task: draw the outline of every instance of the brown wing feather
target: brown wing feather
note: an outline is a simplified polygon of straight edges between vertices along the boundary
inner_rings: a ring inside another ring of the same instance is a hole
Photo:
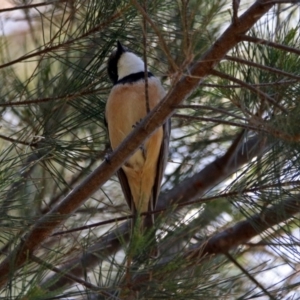
[[[132,213],[135,213],[135,207],[133,204],[132,194],[130,188],[127,177],[125,173],[121,167],[117,172],[117,174],[121,187],[127,203]]]
[[[121,187],[127,203],[129,207],[133,214],[135,213],[135,208],[133,204],[132,206],[133,201],[131,191],[128,182],[127,178],[122,168],[120,168],[117,172],[117,174]],[[105,114],[104,117],[104,124],[107,130],[109,136],[108,124],[106,118]]]
[[[160,151],[157,166],[157,170],[154,184],[153,189],[151,203],[149,203],[149,205],[153,206],[148,208],[152,210],[155,209],[157,202],[158,197],[160,192],[161,184],[165,169],[168,160],[169,146],[170,135],[171,125],[171,121],[172,120],[168,119],[163,126],[163,140]]]
[[[158,197],[160,192],[161,184],[164,173],[165,168],[168,160],[169,146],[170,135],[171,125],[171,121],[169,118],[163,126],[163,143],[162,143],[157,164],[157,168],[156,175],[152,192],[152,196],[149,202],[149,210],[154,210],[156,206]],[[136,212],[135,207],[133,204],[133,200],[129,184],[128,183],[127,177],[125,173],[121,167],[117,172],[118,178],[123,192],[127,203],[129,207],[133,214]]]
[[[159,195],[161,186],[161,182],[163,177],[165,168],[168,160],[170,134],[171,122],[169,118],[163,126],[163,141],[161,146],[158,160],[157,165],[157,170],[151,197],[148,209],[151,211],[155,209]],[[154,214],[150,214],[145,217],[144,222],[144,227],[152,230],[155,223],[155,219]],[[159,253],[159,249],[157,245],[152,248],[150,256],[157,257]],[[156,243],[155,233],[155,229],[152,233],[151,240]]]

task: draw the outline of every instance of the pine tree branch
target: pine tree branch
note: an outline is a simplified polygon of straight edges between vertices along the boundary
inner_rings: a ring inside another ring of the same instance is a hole
[[[6,194],[5,198],[2,201],[1,205],[1,209],[0,209],[3,214],[6,214],[9,209],[9,206],[12,200],[19,191],[20,187],[22,186],[24,182],[30,175],[33,171],[37,165],[36,163],[44,154],[42,151],[38,152],[38,150],[27,157],[26,161],[22,164],[19,170],[18,174],[15,175],[15,180],[11,185],[9,189]],[[0,223],[1,223],[5,220],[1,220]]]
[[[168,60],[168,62],[171,67],[173,72],[177,71],[178,69],[178,67],[174,61],[170,52],[169,48],[166,43],[161,33],[161,31],[155,24],[141,5],[135,0],[131,0],[131,1],[133,4],[142,15],[145,20],[147,21],[155,32],[159,39],[159,41],[160,45],[166,56]]]
[[[93,83],[89,85],[84,87],[80,92],[72,94],[68,94],[55,97],[40,98],[36,99],[13,102],[0,103],[0,107],[5,107],[24,106],[33,105],[56,101],[61,100],[68,102],[66,101],[71,101],[80,97],[91,95],[101,92],[104,92],[109,89],[94,89],[95,85],[99,84],[97,83]]]
[[[33,8],[41,7],[42,6],[46,6],[54,4],[65,3],[71,1],[69,0],[55,0],[51,1],[52,0],[44,2],[30,4],[26,5],[19,6],[15,6],[8,8],[0,9],[0,13],[12,11],[21,10],[27,10]]]
[[[294,53],[298,55],[300,55],[300,50],[297,48],[291,47],[273,42],[259,38],[254,37],[246,35],[243,35],[242,38],[245,42],[246,41],[258,44],[264,45],[278,49],[288,52]]]
[[[230,146],[231,151],[232,151],[230,156],[228,151],[224,156],[218,158],[213,162],[205,167],[203,170],[189,178],[185,179],[178,185],[159,199],[157,207],[158,209],[173,204],[179,204],[188,201],[192,201],[196,198],[200,197],[210,188],[216,185],[233,173],[246,163],[255,157],[264,153],[269,146],[264,139],[260,139],[258,136],[251,138],[246,142],[233,149]]]
[[[116,150],[111,155],[108,161],[103,163],[54,208],[48,213],[36,222],[32,229],[16,247],[9,256],[2,261],[0,265],[0,287],[5,284],[10,276],[24,264],[29,256],[47,239],[54,229],[67,219],[73,211],[74,211],[109,179],[124,162],[154,130],[161,126],[164,122],[173,112],[173,107],[181,103],[193,90],[197,88],[204,78],[211,73],[216,64],[241,40],[241,35],[246,33],[274,4],[266,0],[261,0],[255,2],[245,13],[238,18],[238,23],[230,25],[221,36],[202,57],[201,60],[194,64],[190,70],[190,75],[182,77],[178,83],[174,86],[160,104],[152,110],[150,114],[140,123]]]
[[[256,88],[250,84],[247,83],[241,80],[227,74],[220,72],[216,70],[213,70],[212,73],[214,75],[231,81],[235,83],[237,83],[254,93],[257,94],[262,101],[267,101],[271,104],[278,108],[283,112],[287,112],[285,108],[283,107],[278,103],[271,97],[267,94]]]
[[[41,210],[41,214],[45,214],[46,213],[55,205],[56,205],[59,200],[60,199],[65,195],[72,190],[72,187],[76,185],[82,178],[86,176],[86,172],[82,171],[81,171],[71,179],[67,186],[63,188],[61,192],[57,195],[56,195],[48,202],[46,207]],[[93,157],[90,162],[85,168],[85,170],[90,170],[90,169],[97,161],[99,159],[103,158],[107,152],[107,148],[106,150],[97,153],[96,157]]]
[[[300,195],[294,195],[294,196],[285,201],[268,208],[261,214],[256,214],[243,221],[236,224],[232,227],[211,237],[208,241],[193,245],[186,255],[186,257],[195,263],[194,258],[200,259],[207,255],[216,254],[223,254],[228,252],[234,248],[249,241],[252,238],[260,234],[264,231],[291,218],[300,212]]]
[[[286,72],[273,67],[271,67],[260,64],[247,60],[237,57],[227,55],[223,58],[225,58],[231,61],[236,62],[240,64],[243,64],[251,66],[264,70],[268,71],[272,73],[277,74],[294,79],[295,79],[298,81],[300,80],[300,76],[292,74],[293,73]],[[252,84],[251,85],[252,87]]]
[[[31,146],[33,144],[30,142],[26,142],[19,140],[8,137],[1,134],[0,135],[0,139],[2,139],[10,142],[15,144],[19,144],[27,146]]]
[[[158,210],[165,210],[172,205],[180,207],[180,204],[192,203],[193,199],[197,197],[201,197],[205,192],[237,170],[243,165],[248,162],[256,156],[261,154],[267,149],[268,145],[260,140],[258,137],[254,137],[241,144],[241,138],[244,136],[242,131],[237,137],[223,157],[217,159],[198,173],[182,182],[176,187],[159,198],[158,205]],[[128,228],[130,228],[130,222],[126,222],[117,228],[94,245],[85,250],[85,254],[73,260],[61,268],[63,273],[68,271],[75,276],[79,277],[83,275],[85,269],[89,269],[101,263],[102,259],[115,253],[121,248],[120,237],[125,242],[129,240]],[[48,289],[53,290],[72,283],[68,278],[57,276],[46,281],[42,286],[49,286],[48,282],[56,282]]]
[[[29,59],[32,58],[41,56],[58,50],[65,47],[73,45],[82,39],[87,38],[96,32],[100,31],[105,28],[111,23],[119,18],[123,15],[124,11],[128,9],[129,5],[127,5],[121,10],[116,13],[109,18],[109,20],[106,20],[97,26],[94,27],[89,30],[81,35],[73,39],[67,40],[66,42],[57,44],[55,45],[51,45],[51,43],[44,45],[43,49],[35,51],[32,53],[25,55],[6,63],[0,65],[0,69],[16,64]]]
[[[54,272],[62,275],[67,277],[68,279],[72,281],[80,284],[84,286],[88,289],[92,291],[96,291],[106,296],[110,296],[109,295],[108,293],[104,293],[99,287],[92,284],[80,278],[76,277],[69,273],[67,274],[61,274],[61,270],[49,263],[33,255],[31,255],[30,259],[34,262]]]
[[[245,118],[230,112],[230,111],[216,107],[211,106],[207,105],[196,105],[192,104],[194,105],[178,105],[176,108],[178,109],[185,108],[197,110],[208,110],[213,112],[217,112],[220,113],[225,116],[230,116],[236,119],[242,120],[243,121],[247,121],[247,119]]]
[[[256,131],[263,131],[260,127],[256,127],[247,123],[243,123],[226,120],[219,118],[221,119],[209,117],[193,116],[192,116],[185,114],[181,114],[175,113],[177,114],[172,115],[176,118],[188,120],[194,120],[199,121],[212,122],[212,123],[228,125],[233,126],[237,128],[241,128]]]
[[[255,87],[267,87],[269,86],[274,87],[274,85],[290,85],[295,83],[299,81],[297,80],[279,80],[281,81],[276,81],[265,83],[252,83],[251,85]],[[220,88],[224,89],[225,88],[227,89],[240,88],[244,86],[240,84],[228,84],[230,85],[215,84],[203,83],[202,86],[207,87],[213,87]]]
[[[84,253],[78,257],[73,259],[66,264],[60,268],[60,273],[64,273],[69,274],[76,277],[80,277],[84,276],[85,272],[90,269],[102,263],[103,260],[117,252],[121,248],[120,237],[121,235],[123,243],[129,241],[129,231],[131,222],[125,222],[116,228],[115,230],[108,234],[98,242],[88,248]],[[53,291],[60,288],[71,285],[74,282],[66,276],[58,275],[54,275],[49,278],[44,282],[40,285],[44,289],[48,289],[49,291]]]
[[[257,287],[261,289],[264,294],[268,296],[270,300],[276,300],[267,290],[257,279],[241,265],[231,254],[227,253],[226,254],[227,258],[243,272]]]
[[[235,225],[234,226],[216,234],[206,241],[202,241],[195,245],[194,245],[187,251],[183,255],[187,262],[187,265],[192,268],[196,265],[203,263],[203,260],[208,259],[212,256],[223,254],[226,255],[236,247],[246,242],[252,238],[260,234],[264,231],[273,226],[286,221],[300,212],[300,195],[296,195],[289,199],[271,207],[265,210],[264,214],[256,214],[246,220],[240,222]],[[141,289],[150,278],[154,278],[158,282],[169,275],[160,270],[169,270],[165,267],[172,258],[169,257],[165,259],[162,259],[160,263],[154,266],[152,270],[148,270],[144,273],[137,276],[131,281],[131,288],[137,291]]]

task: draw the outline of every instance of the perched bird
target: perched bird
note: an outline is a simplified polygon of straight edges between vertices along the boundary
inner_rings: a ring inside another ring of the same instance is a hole
[[[146,98],[148,97],[150,111],[160,102],[165,95],[165,91],[160,82],[151,72],[147,72],[148,82],[148,92],[146,97],[145,86],[145,66],[143,60],[135,54],[127,49],[119,42],[117,42],[117,49],[111,55],[109,59],[107,68],[108,74],[113,84],[106,106],[105,117],[107,123],[110,143],[113,150],[125,139],[134,128],[147,114]],[[165,124],[149,136],[146,140],[124,164],[117,173],[124,195],[129,207],[134,215],[137,216],[142,213],[154,210],[156,205],[160,190],[163,175],[167,161],[169,148],[170,124],[170,119]],[[154,224],[154,214],[148,214],[142,218],[142,231],[152,228]]]

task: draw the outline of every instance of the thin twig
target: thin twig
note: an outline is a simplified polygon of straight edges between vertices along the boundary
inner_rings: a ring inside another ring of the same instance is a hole
[[[238,22],[238,11],[240,3],[240,0],[232,0],[232,4],[233,12],[232,22],[233,24],[237,24]]]
[[[298,82],[300,80],[282,80],[278,81],[265,83],[255,83],[251,84],[252,86],[257,87],[265,87],[277,85],[290,85]],[[225,89],[240,88],[244,86],[240,85],[234,84],[229,85],[213,84],[206,83],[202,83],[200,86],[206,87],[221,88],[219,89],[227,88]]]
[[[190,48],[191,45],[190,40],[188,26],[188,16],[187,18],[188,10],[188,2],[187,0],[183,0],[181,1],[182,5],[182,17],[183,33],[184,31],[183,38],[183,50],[185,55],[188,56],[190,55],[188,55]]]
[[[147,115],[150,111],[149,97],[148,86],[148,78],[147,59],[147,24],[146,19],[143,15],[143,50],[144,66],[144,70],[145,88],[145,95],[146,111]],[[144,9],[146,13],[147,11],[147,0],[144,0]]]
[[[300,76],[296,75],[271,67],[260,64],[250,61],[236,57],[235,57],[227,55],[223,58],[229,59],[228,60],[244,64],[251,66],[278,74],[295,79],[298,81],[300,80]]]
[[[30,143],[15,139],[8,137],[5,136],[0,134],[0,139],[1,139],[11,142],[15,144],[21,144],[27,146],[32,146],[37,144],[35,143]]]
[[[195,120],[209,122],[213,122],[217,124],[224,124],[234,126],[241,128],[250,129],[257,131],[265,131],[261,128],[257,127],[251,125],[247,123],[244,124],[226,120],[222,119],[205,117],[197,116],[193,116],[181,114],[179,114],[178,113],[173,115],[174,118],[179,118],[187,120]]]
[[[275,100],[265,93],[254,87],[252,85],[245,82],[230,75],[220,72],[216,70],[212,70],[211,74],[217,76],[231,81],[242,85],[244,87],[258,95],[262,100],[266,100],[273,105],[278,108],[282,111],[287,113],[287,110],[275,101]]]
[[[88,289],[94,291],[95,291],[99,294],[104,295],[102,296],[107,296],[111,297],[112,295],[97,286],[94,285],[84,280],[69,273],[68,274],[64,273],[58,268],[47,262],[41,259],[34,255],[31,255],[30,258],[32,261],[40,265],[45,267],[50,270],[65,277],[74,282],[76,282],[84,286]]]
[[[67,41],[63,43],[58,44],[54,46],[48,47],[48,45],[44,45],[44,49],[36,51],[30,54],[24,55],[16,59],[4,64],[0,65],[0,69],[7,67],[20,62],[34,57],[43,55],[47,53],[52,52],[61,48],[63,48],[70,45],[74,45],[74,43],[82,39],[87,37],[96,32],[98,32],[104,28],[105,28],[110,24],[123,15],[124,11],[128,9],[130,5],[128,4],[125,8],[120,11],[119,11],[110,17],[109,20],[105,21],[97,26],[94,27],[85,33],[78,37]]]
[[[176,72],[178,69],[177,65],[175,63],[169,50],[169,48],[165,41],[163,37],[160,29],[156,26],[152,20],[148,15],[140,4],[135,0],[131,0],[131,1],[140,12],[150,25],[155,32],[159,39],[162,49],[164,52],[168,60],[172,72]]]
[[[228,253],[225,253],[225,257],[226,255],[228,259],[240,269],[243,273],[244,274],[259,288],[271,299],[275,300],[275,298],[265,289],[263,285],[258,282],[242,265]]]
[[[259,247],[263,246],[274,247],[290,247],[294,248],[296,246],[300,247],[300,243],[299,242],[287,243],[279,242],[281,243],[274,243],[270,242],[260,241],[255,243],[249,242],[243,243],[243,245],[251,247]]]
[[[44,103],[52,101],[56,101],[61,100],[69,101],[85,95],[95,94],[95,92],[104,91],[106,90],[102,89],[94,90],[84,91],[91,87],[97,84],[98,83],[93,83],[84,88],[84,90],[77,93],[63,95],[61,96],[44,98],[29,100],[20,101],[16,102],[0,103],[0,107],[5,107],[20,106],[24,106],[37,104]]]
[[[241,35],[241,38],[245,41],[254,42],[252,43],[260,44],[268,46],[288,52],[294,53],[298,55],[300,55],[300,50],[297,48],[287,46],[273,42],[259,38],[254,37],[246,35]]]
[[[228,110],[223,109],[215,107],[204,105],[180,105],[176,106],[176,109],[180,109],[184,108],[198,110],[210,110],[213,112],[218,112],[235,118],[246,122],[247,120],[247,119],[229,112]]]
[[[25,5],[21,6],[16,6],[8,8],[1,9],[0,12],[1,13],[5,12],[18,10],[23,9],[28,9],[35,8],[43,6],[47,6],[53,4],[57,4],[62,3],[69,2],[69,0],[57,0],[51,1],[52,0],[44,2],[43,2],[32,4]]]

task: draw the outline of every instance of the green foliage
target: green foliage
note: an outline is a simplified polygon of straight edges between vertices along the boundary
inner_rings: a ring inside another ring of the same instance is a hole
[[[156,219],[157,234],[161,252],[157,259],[149,259],[141,249],[149,249],[152,238],[136,232],[130,242],[118,218],[130,214],[116,178],[112,177],[55,231],[76,230],[48,237],[46,241],[29,254],[25,265],[18,269],[12,260],[11,271],[8,283],[0,292],[0,299],[120,299],[133,295],[137,299],[256,299],[291,299],[299,297],[299,282],[296,277],[299,266],[299,148],[299,18],[298,5],[276,4],[247,34],[252,40],[247,39],[237,44],[215,68],[216,72],[205,77],[180,107],[174,107],[169,163],[160,199],[168,206]],[[166,90],[172,89],[177,75],[184,76],[189,74],[189,67],[201,58],[232,21],[232,1],[138,1],[152,22],[143,28],[144,18],[135,1],[56,1],[34,8],[14,8],[23,12],[28,31],[0,37],[0,141],[0,189],[1,225],[0,240],[2,261],[14,250],[42,216],[46,214],[87,177],[104,159],[109,150],[104,120],[105,103],[111,87],[106,71],[106,61],[118,39],[143,58],[143,36],[147,42],[147,61],[150,69],[161,78]],[[232,226],[241,224],[248,221],[258,234],[248,242],[248,238],[232,237],[239,241],[230,248],[230,256],[224,251],[201,254],[211,239]],[[222,157],[214,170],[207,173],[205,179],[196,182],[193,187],[200,190],[196,197],[183,187]],[[269,208],[279,207],[274,223],[263,230],[261,220],[268,220]],[[264,142],[263,150],[254,156],[248,142],[255,137]],[[180,200],[173,204],[172,192],[179,186],[184,190],[176,194]],[[240,134],[241,137],[233,155],[227,154]],[[202,242],[202,247],[196,258],[190,254]],[[240,11],[248,10],[252,0],[241,4]],[[296,199],[298,204],[286,209],[286,204]],[[237,155],[246,157],[241,165],[237,161]],[[50,217],[57,221],[61,216],[54,214]],[[88,227],[96,222],[105,222],[98,226]],[[132,265],[128,266],[128,257],[133,258]],[[221,174],[214,180],[219,169]]]

